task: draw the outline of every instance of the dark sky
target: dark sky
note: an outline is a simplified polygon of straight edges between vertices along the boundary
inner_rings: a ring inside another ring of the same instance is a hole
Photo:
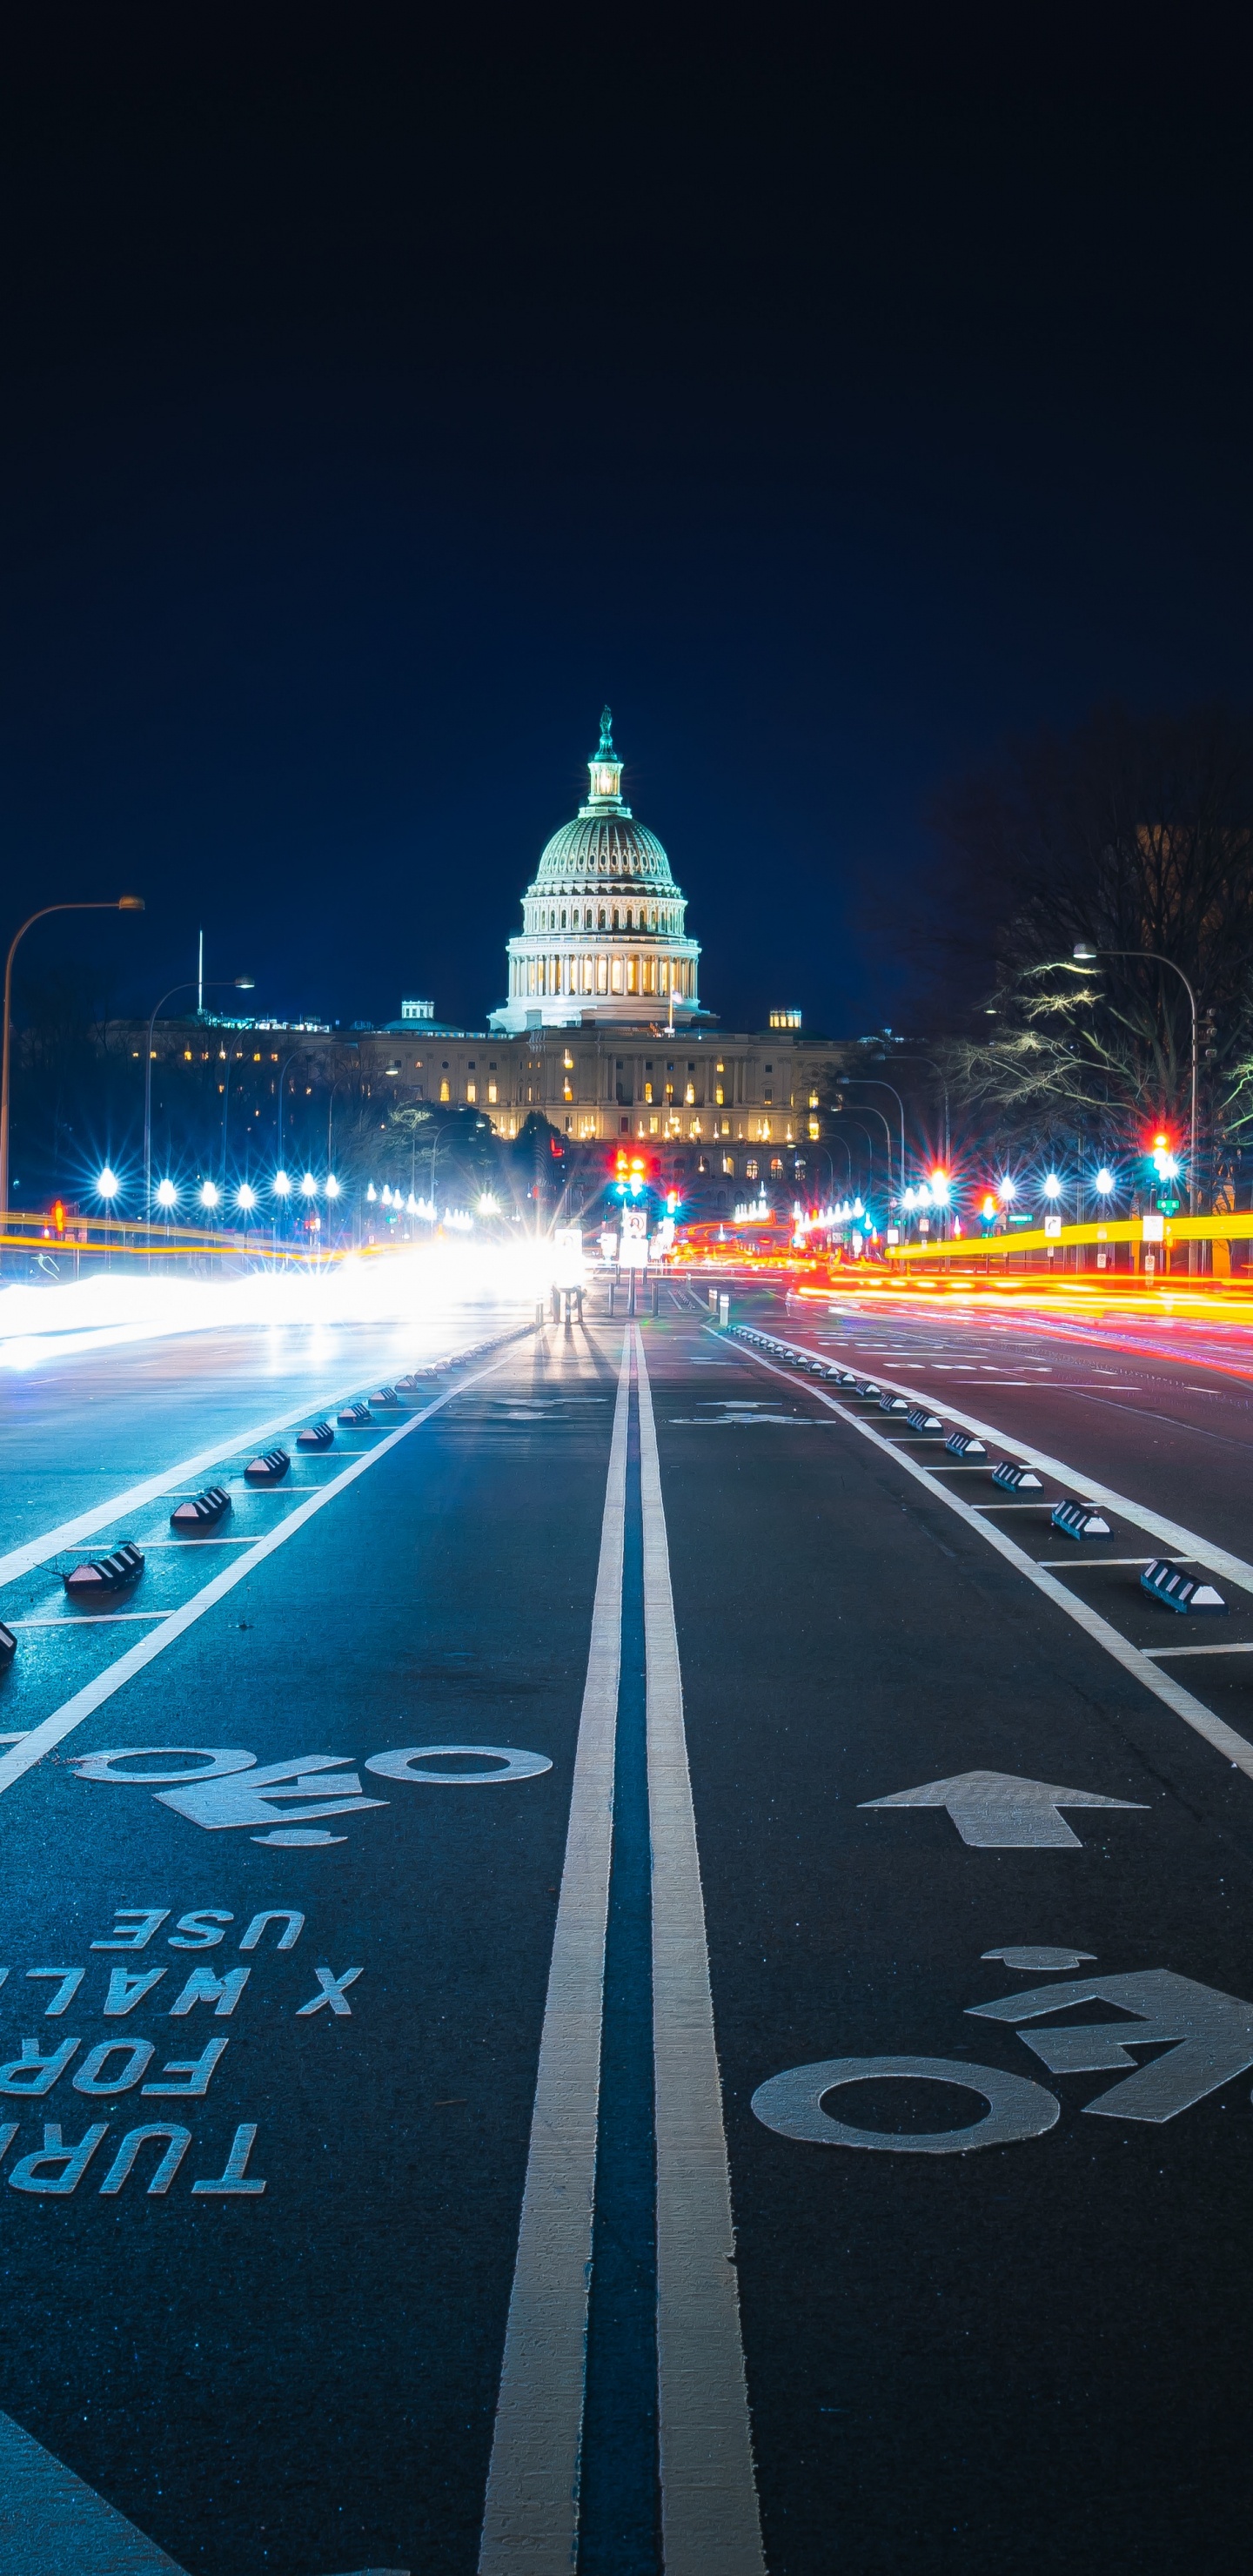
[[[5,917],[61,894],[138,889],[149,912],[90,933],[116,1002],[150,1001],[193,961],[201,921],[212,971],[254,970],[259,1008],[388,1017],[408,990],[473,1023],[504,994],[504,945],[541,843],[578,803],[601,701],[611,699],[635,811],[664,838],[704,949],[702,995],[728,1024],[753,1025],[778,1001],[835,1034],[922,1020],[909,937],[929,868],[928,796],[1011,729],[1071,720],[1104,695],[1163,705],[1251,691],[1249,183],[1245,66],[1215,13],[1145,10],[857,14],[483,11],[64,8],[51,1],[10,14],[0,115],[4,569],[0,598],[0,869]],[[73,954],[73,924],[33,934],[31,968]]]

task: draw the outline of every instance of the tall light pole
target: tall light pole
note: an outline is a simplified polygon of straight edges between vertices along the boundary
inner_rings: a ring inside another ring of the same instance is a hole
[[[8,950],[4,979],[2,1040],[0,1044],[0,1229],[7,1219],[9,1204],[9,1152],[12,970],[17,948],[25,934],[38,920],[55,912],[104,909],[137,912],[145,909],[143,898],[124,896],[110,901],[60,903],[42,907],[27,917],[15,934]]]
[[[198,1009],[202,1008],[204,984],[202,975],[195,979],[186,979],[166,991],[154,1006],[148,1026],[145,1081],[144,1150],[144,1201],[146,1217],[150,1220],[151,1212],[151,1073],[155,1020],[167,1001],[183,990],[198,989]],[[249,976],[239,976],[233,979],[214,979],[219,986],[231,981],[236,990],[254,990],[255,979]]]
[[[1105,956],[1144,959],[1159,963],[1178,975],[1187,992],[1191,1010],[1191,1074],[1190,1097],[1189,1191],[1189,1215],[1194,1219],[1197,1213],[1198,1047],[1198,1012],[1195,991],[1189,978],[1175,962],[1158,952],[1101,948],[1088,941],[1080,941],[1074,945],[1073,955],[1077,963],[1090,964]],[[1189,1272],[1195,1272],[1196,1248],[1194,1241],[1189,1241]]]
[[[903,1197],[905,1185],[905,1118],[904,1105],[900,1095],[893,1086],[880,1079],[851,1074],[846,1079],[866,1087],[887,1088],[897,1103],[900,1116],[900,1188]],[[889,1150],[889,1187],[890,1183],[890,1154]],[[881,1118],[884,1113],[876,1112]]]

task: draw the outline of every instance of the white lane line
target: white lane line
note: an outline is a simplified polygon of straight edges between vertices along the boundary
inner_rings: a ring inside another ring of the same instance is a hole
[[[991,1526],[985,1514],[990,1507],[969,1506],[947,1485],[857,1415],[813,1385],[808,1391],[934,1495],[985,1539],[1143,1685],[1234,1766],[1253,1779],[1253,1746],[1169,1677],[1162,1675],[1149,1655],[1132,1644],[1004,1534]],[[1101,1499],[1143,1524],[1153,1517],[1141,1514],[1104,1489],[1074,1480],[1074,1490]],[[1055,1476],[1065,1477],[1068,1471],[1025,1450],[1016,1442],[1006,1445]],[[790,1379],[791,1373],[778,1368],[743,1342],[739,1346],[767,1373]],[[1187,1551],[1189,1561],[1214,1562],[1200,1543]],[[964,1426],[996,1440],[1002,1436],[985,1425],[966,1422]],[[1176,1540],[1192,1535],[1162,1522]],[[1245,1571],[1253,1583],[1253,1567]]]
[[[173,1490],[178,1480],[197,1477],[210,1467],[246,1449],[255,1454],[302,1417],[332,1412],[353,1398],[360,1385],[360,1375],[337,1394],[303,1402],[280,1415],[231,1436],[229,1428],[213,1447],[206,1448],[82,1513],[0,1555],[0,1585],[7,1584],[55,1554]]]
[[[479,2557],[480,2576],[524,2568],[532,2576],[571,2576],[576,2554],[599,2096],[604,1967],[612,1841],[614,1766],[621,1649],[623,1562],[631,1340],[624,1337],[613,1426],[586,1678],[577,1740],[566,1845],[541,2038],[519,2235],[504,2347]]]
[[[746,2387],[727,2152],[711,1995],[705,1917],[684,1724],[682,1686],[655,1425],[642,1337],[636,1327],[641,1466],[649,1806],[652,1852],[653,2005],[657,2176],[657,2303],[659,2434],[665,2576],[765,2576]]]
[[[131,1622],[160,1622],[172,1615],[167,1611],[155,1611],[106,1614],[75,1613],[15,1618],[5,1623],[13,1630],[32,1628],[56,1628],[68,1634],[95,1624],[119,1624]]]
[[[1156,1659],[1163,1657],[1177,1658],[1184,1656],[1213,1655],[1253,1653],[1253,1643],[1232,1643],[1215,1641],[1207,1644],[1144,1649],[1146,1653]]]
[[[49,1751],[173,1643],[311,1519],[327,1503],[452,1400],[503,1365],[510,1352],[508,1347],[488,1365],[407,1419],[374,1448],[353,1460],[334,1480],[310,1493],[310,1498],[176,1610],[166,1615],[152,1632],[34,1728],[0,1762],[0,1795]]]
[[[1078,1470],[977,1417],[970,1416],[945,1401],[938,1407],[951,1422],[1003,1447],[1006,1453],[1045,1473],[1077,1497],[1109,1507],[1162,1543],[1162,1552],[1173,1551],[1253,1591],[1253,1564],[1123,1495]],[[917,1404],[933,1406],[933,1397],[900,1381],[882,1379],[882,1383]],[[823,1356],[808,1346],[795,1343],[789,1345],[812,1359]],[[768,1368],[750,1344],[738,1342],[736,1346]],[[843,1404],[832,1406],[849,1420],[854,1418]],[[794,1373],[773,1369],[794,1386]],[[988,1511],[1015,1507],[988,1504]],[[1178,1425],[1185,1430],[1196,1426]]]

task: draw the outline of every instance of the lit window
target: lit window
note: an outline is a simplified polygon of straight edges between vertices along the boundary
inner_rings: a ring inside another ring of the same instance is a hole
[[[715,1104],[720,1107],[724,1104],[724,1088],[720,1083],[715,1090]]]
[[[610,990],[616,994],[621,994],[623,990],[623,963],[621,957],[614,957],[611,962],[610,977]]]
[[[489,1105],[496,1105],[498,1097],[497,1083],[489,1081],[487,1088],[487,1098]]]
[[[808,1105],[811,1111],[819,1108],[819,1094],[815,1091],[809,1092]]]
[[[440,1084],[439,1096],[442,1103],[447,1103],[450,1096],[448,1078],[442,1078]]]
[[[770,1168],[772,1176],[777,1176],[782,1174],[783,1168],[783,1163],[781,1158],[776,1156],[771,1158]]]
[[[651,1081],[646,1081],[644,1085],[644,1098],[646,1103],[651,1103],[653,1098],[653,1086]]]
[[[724,1175],[734,1177],[735,1168],[734,1157],[729,1154],[724,1154],[722,1158],[722,1170]]]
[[[694,1104],[695,1100],[695,1086],[690,1080],[686,1085],[685,1090],[685,1103],[690,1106]]]
[[[750,1180],[756,1180],[758,1176],[758,1164],[756,1158],[751,1158],[746,1161],[745,1168],[745,1177]]]
[[[474,1105],[477,1100],[477,1083],[469,1080],[466,1087],[466,1099],[468,1104]]]
[[[730,1122],[728,1118],[724,1117],[720,1123],[720,1131],[723,1136],[729,1135],[730,1131]]]
[[[818,1141],[820,1134],[820,1122],[815,1118],[811,1118],[808,1123],[808,1132],[810,1141]]]

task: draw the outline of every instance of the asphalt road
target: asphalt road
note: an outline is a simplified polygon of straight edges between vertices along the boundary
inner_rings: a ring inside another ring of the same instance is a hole
[[[1189,1364],[923,1318],[793,1315],[755,1301],[736,1317],[793,1349],[713,1333],[694,1310],[525,1333],[423,1383],[259,1494],[240,1481],[254,1386],[233,1354],[219,1417],[203,1354],[157,1464],[167,1473],[220,1435],[233,1543],[163,1546],[174,1487],[131,1518],[148,1559],[125,1622],[88,1623],[65,1607],[49,1560],[12,1575],[0,1599],[18,1644],[0,1699],[4,1909],[0,2569],[74,2576],[357,2576],[357,2571],[822,2576],[829,2571],[1173,2571],[1241,2550],[1246,2526],[1253,2042],[1253,1707],[1253,1593],[1242,1508],[1243,1389]],[[85,1462],[104,1501],[136,1480],[122,1399],[86,1360],[29,1400],[94,1422]],[[1215,1575],[1228,1615],[1178,1619],[1141,1590],[1140,1568],[1160,1552]],[[27,1550],[82,1503],[51,1469],[21,1528]],[[372,1391],[383,1359],[340,1347],[317,1395]],[[1107,1535],[1066,1540],[1052,1505],[1101,1490]],[[940,1432],[887,1412],[865,1382],[929,1398]],[[1035,1459],[1040,1486],[1009,1495],[990,1470]],[[154,1400],[177,1414],[183,1379],[167,1345]],[[954,1457],[943,1434],[983,1423],[986,1456]]]

